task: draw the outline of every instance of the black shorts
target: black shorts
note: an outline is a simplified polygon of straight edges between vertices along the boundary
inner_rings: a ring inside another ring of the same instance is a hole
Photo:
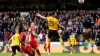
[[[74,44],[70,44],[70,47],[76,46]]]
[[[57,37],[55,38],[60,38],[60,36],[57,30],[49,30],[48,34],[48,38]]]
[[[16,53],[16,49],[18,51],[20,51],[20,47],[18,46],[12,46],[12,52],[15,53]]]

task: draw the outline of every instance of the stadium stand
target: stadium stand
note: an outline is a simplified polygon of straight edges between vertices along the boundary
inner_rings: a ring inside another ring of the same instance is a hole
[[[91,42],[96,41],[97,36],[99,39],[100,37],[99,38],[100,34],[100,23],[98,23],[100,19],[100,12],[96,11],[91,11],[93,10],[89,11],[83,10],[78,11],[80,10],[72,11],[60,11],[58,10],[56,11],[58,15],[57,16],[58,19],[61,25],[62,25],[66,28],[64,30],[59,28],[59,30],[61,33],[63,40],[66,41],[68,40],[70,34],[75,34],[77,41],[86,42]],[[45,16],[49,16],[49,14],[53,11],[32,11],[28,12],[28,14],[23,16],[20,14],[22,13],[17,10],[15,13],[15,11],[3,12],[0,13],[0,41],[6,41],[11,37],[13,32],[14,32],[15,28],[19,28],[20,30],[20,26],[23,24],[26,24],[28,28],[30,23],[31,22],[33,21],[35,23],[36,27],[36,33],[39,34],[43,34],[41,35],[42,37],[41,41],[44,40],[44,37],[43,37],[46,33],[47,27],[48,29],[48,27],[45,20],[40,19],[42,18],[35,17],[36,12],[40,12],[41,14]],[[57,40],[56,39],[56,38],[53,40],[51,41],[59,41]],[[45,28],[46,30],[44,30]]]

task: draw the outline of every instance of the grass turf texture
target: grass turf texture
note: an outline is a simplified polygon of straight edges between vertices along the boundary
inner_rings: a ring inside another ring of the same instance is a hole
[[[87,54],[79,53],[75,53],[71,54],[67,53],[53,53],[49,55],[52,56],[100,56],[100,54],[91,53]],[[11,53],[0,53],[0,56],[11,56]],[[14,56],[21,56],[21,53],[18,53]],[[47,54],[43,53],[42,56],[49,56]],[[36,54],[36,56],[37,56],[37,55]]]

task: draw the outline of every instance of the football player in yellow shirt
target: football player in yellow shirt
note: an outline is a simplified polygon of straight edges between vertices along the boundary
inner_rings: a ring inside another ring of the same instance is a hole
[[[75,35],[71,34],[73,35],[68,36],[70,37],[69,39],[70,47],[70,51],[71,49],[70,54],[71,54],[75,51],[73,46],[77,44],[76,43]]]
[[[21,52],[19,45],[20,45],[20,36],[18,32],[18,30],[16,30],[16,33],[9,39],[8,43],[8,47],[9,47],[11,42],[12,53],[13,52],[11,56],[14,56],[16,54],[16,50],[20,52]]]
[[[54,37],[58,38],[62,46],[65,51],[69,51],[66,49],[66,47],[63,41],[61,36],[58,32],[58,27],[63,28],[64,30],[64,26],[60,25],[58,19],[56,18],[57,14],[56,12],[52,12],[51,15],[52,16],[45,17],[38,13],[35,15],[47,21],[49,29],[48,30],[48,38],[46,44],[47,42],[47,46],[50,42],[52,37]]]

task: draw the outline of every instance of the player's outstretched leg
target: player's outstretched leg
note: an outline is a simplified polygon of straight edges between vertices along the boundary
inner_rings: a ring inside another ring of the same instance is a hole
[[[12,53],[12,55],[10,56],[13,56],[17,53]]]
[[[34,56],[35,54],[35,50],[30,46],[28,45],[23,47],[26,49],[21,49],[24,51],[22,52],[29,55],[26,56]]]
[[[76,51],[74,49],[74,44],[71,44],[70,49],[71,50],[70,53],[71,54]]]
[[[44,49],[47,53],[46,43],[44,43]]]
[[[38,48],[36,51],[38,55],[39,56],[41,56],[41,54]]]
[[[48,55],[50,55],[50,48],[51,38],[47,38],[46,45],[46,47]]]
[[[63,38],[59,38],[59,40],[64,50],[65,51],[69,52],[71,51],[67,50],[65,45],[62,39]]]
[[[48,55],[50,55],[50,43],[48,46]]]
[[[73,52],[73,47],[72,46],[70,47],[71,51],[70,54],[74,53]]]
[[[61,33],[57,33],[57,34],[59,38],[59,40],[62,46],[64,51],[69,52],[71,51],[67,50],[65,45],[60,34]]]

